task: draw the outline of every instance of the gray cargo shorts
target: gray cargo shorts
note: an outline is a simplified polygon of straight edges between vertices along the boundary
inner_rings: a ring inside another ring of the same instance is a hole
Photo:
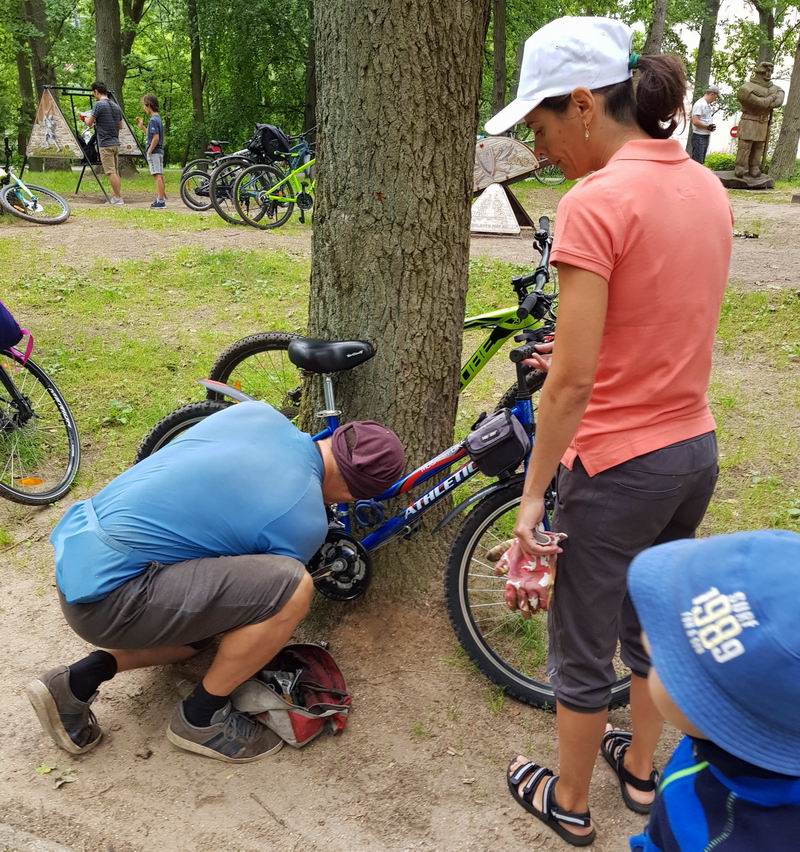
[[[232,630],[266,620],[280,611],[292,596],[306,571],[302,563],[289,557],[259,554],[202,558],[168,565],[153,563],[144,571],[95,603],[68,604],[59,591],[61,607],[68,624],[80,637],[92,645],[113,650],[130,650],[172,645],[191,645]]]
[[[638,675],[646,677],[651,663],[642,645],[640,624],[627,592],[627,568],[638,553],[654,545],[677,539],[693,538],[710,501],[718,475],[716,436],[711,432],[638,457],[590,477],[577,458],[571,471],[561,466],[558,476],[558,499],[552,527],[569,535],[558,558],[554,595],[548,615],[550,678],[559,701],[570,709],[587,712],[598,711],[608,706],[612,686],[617,678],[613,662],[619,639],[622,662]]]

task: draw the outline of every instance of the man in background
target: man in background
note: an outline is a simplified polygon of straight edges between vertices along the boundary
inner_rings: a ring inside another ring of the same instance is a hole
[[[119,173],[119,130],[122,126],[123,120],[122,112],[119,105],[109,99],[107,86],[102,81],[96,81],[91,84],[92,93],[96,100],[92,113],[83,119],[87,126],[95,128],[100,161],[111,186],[112,196],[109,203],[113,205],[124,205],[121,195],[121,181]]]
[[[713,84],[708,86],[705,93],[693,106],[691,114],[692,134],[692,159],[701,164],[704,163],[708,149],[711,133],[717,128],[713,122],[714,111],[712,107],[719,95],[719,88]]]

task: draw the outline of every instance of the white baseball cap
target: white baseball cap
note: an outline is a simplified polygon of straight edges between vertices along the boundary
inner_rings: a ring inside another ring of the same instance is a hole
[[[547,24],[532,35],[525,44],[516,99],[488,121],[485,126],[486,132],[493,135],[502,133],[519,122],[546,98],[567,95],[580,86],[596,89],[626,80],[631,77],[630,63],[633,30],[621,21],[598,17],[561,17]]]

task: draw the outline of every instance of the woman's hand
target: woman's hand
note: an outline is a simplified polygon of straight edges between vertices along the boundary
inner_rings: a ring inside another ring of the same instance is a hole
[[[533,369],[539,370],[543,372],[548,372],[550,368],[554,344],[553,341],[534,345],[535,354],[530,358],[523,361],[524,365]]]
[[[545,512],[544,497],[537,498],[527,497],[523,495],[514,529],[514,534],[518,541],[523,552],[528,556],[558,554],[562,550],[554,543],[541,543],[536,540],[534,530],[543,520]]]

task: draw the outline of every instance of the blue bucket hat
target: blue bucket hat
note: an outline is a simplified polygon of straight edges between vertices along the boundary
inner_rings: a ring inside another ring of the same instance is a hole
[[[780,529],[719,536],[699,541],[683,540],[654,547],[638,555],[630,567],[628,582],[631,597],[651,647],[652,661],[670,697],[690,721],[722,749],[756,766],[791,776],[800,776],[800,628],[797,615],[800,604],[800,535]]]

